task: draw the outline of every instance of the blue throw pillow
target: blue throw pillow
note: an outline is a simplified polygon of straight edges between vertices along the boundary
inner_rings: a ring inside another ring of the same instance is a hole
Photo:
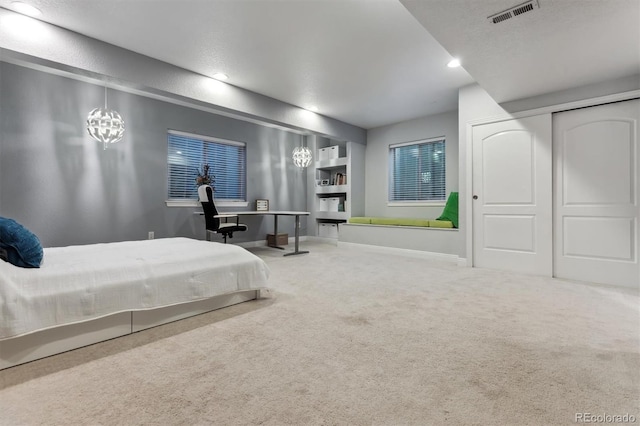
[[[0,217],[0,258],[16,266],[27,268],[39,268],[42,262],[43,256],[43,249],[39,240],[34,234],[12,219]]]

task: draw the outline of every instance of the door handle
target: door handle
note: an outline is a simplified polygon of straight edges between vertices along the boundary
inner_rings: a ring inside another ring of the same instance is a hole
[[[475,200],[479,199],[478,198],[478,196],[477,195],[473,195],[472,199],[473,198]]]

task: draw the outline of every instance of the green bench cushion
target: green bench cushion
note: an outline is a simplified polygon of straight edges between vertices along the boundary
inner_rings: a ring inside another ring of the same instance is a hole
[[[454,228],[454,226],[453,222],[446,220],[429,220],[429,225],[430,227],[439,228]]]
[[[371,218],[369,217],[352,217],[348,219],[349,223],[364,224],[371,224]]]
[[[387,225],[390,226],[405,226],[422,227],[445,228],[454,228],[454,224],[450,221],[444,220],[431,220],[412,218],[394,218],[372,217],[350,217],[348,223],[361,224]]]
[[[429,220],[422,219],[408,218],[388,218],[372,217],[371,220],[371,224],[384,225],[402,226],[406,226],[429,227]]]

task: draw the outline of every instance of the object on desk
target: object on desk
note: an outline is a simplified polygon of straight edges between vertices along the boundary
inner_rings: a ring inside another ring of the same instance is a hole
[[[270,246],[275,246],[275,245],[279,246],[288,245],[288,234],[286,233],[278,233],[277,238],[275,238],[274,234],[267,234],[267,244]]]
[[[259,211],[269,211],[269,200],[265,199],[257,199],[256,202],[256,210]]]

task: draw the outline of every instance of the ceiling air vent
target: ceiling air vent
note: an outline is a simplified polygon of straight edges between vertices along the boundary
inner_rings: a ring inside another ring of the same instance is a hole
[[[496,24],[528,12],[532,11],[536,8],[540,8],[537,0],[531,0],[524,3],[519,4],[511,8],[492,15],[487,18],[494,24]]]

